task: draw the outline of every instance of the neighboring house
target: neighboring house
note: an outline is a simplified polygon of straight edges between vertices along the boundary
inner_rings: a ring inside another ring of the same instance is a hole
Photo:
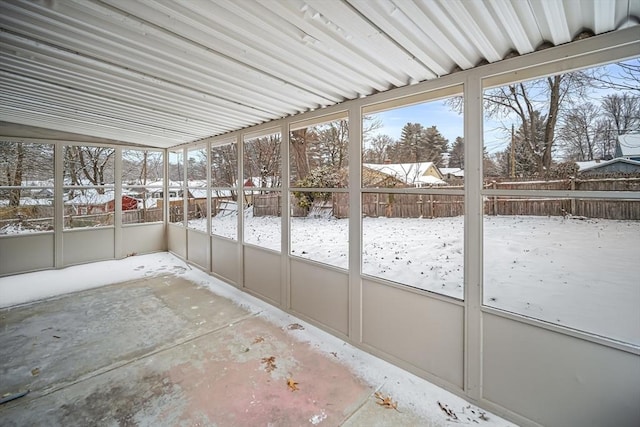
[[[71,208],[76,215],[85,215],[105,213],[115,211],[115,195],[113,191],[108,191],[103,194],[100,194],[94,191],[87,191],[86,193],[78,195],[67,201],[64,205]],[[133,210],[138,208],[138,201],[136,198],[126,195],[122,195],[122,211]]]
[[[640,133],[629,133],[627,134],[619,135],[616,145],[615,154],[615,158],[622,158],[636,161],[640,161]]]
[[[388,185],[397,183],[405,186],[420,187],[438,185],[446,185],[443,175],[438,168],[433,162],[420,162],[416,163],[401,163],[393,164],[389,163],[381,164],[367,163],[363,164],[363,182],[368,177],[364,185],[374,187],[389,187],[398,185]]]
[[[450,183],[459,182],[464,180],[464,170],[461,168],[439,168],[440,171],[445,180]]]
[[[586,175],[609,174],[622,173],[626,174],[635,173],[640,173],[640,161],[631,160],[624,158],[616,158],[606,161],[599,160],[579,162],[575,162],[579,167],[578,174],[583,176]]]

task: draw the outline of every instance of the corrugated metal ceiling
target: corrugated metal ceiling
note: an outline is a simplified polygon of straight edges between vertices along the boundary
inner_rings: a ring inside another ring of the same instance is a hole
[[[498,61],[513,53],[526,55],[545,43],[556,45],[569,42],[586,29],[598,35],[638,21],[640,0],[275,0],[141,0],[70,1],[44,0],[40,1],[1,1],[0,119],[4,121],[160,147],[168,147],[398,87],[428,80],[482,63]]]

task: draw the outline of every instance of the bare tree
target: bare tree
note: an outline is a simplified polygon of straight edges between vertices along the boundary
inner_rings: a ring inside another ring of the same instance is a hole
[[[317,143],[318,137],[315,127],[293,130],[290,135],[291,154],[293,169],[291,175],[291,183],[301,179],[302,179],[308,175],[311,167],[310,166],[309,151],[313,145]]]
[[[583,96],[590,81],[587,73],[582,71],[556,75],[528,82],[515,83],[490,90],[485,92],[485,110],[489,116],[494,118],[515,115],[520,124],[522,136],[522,144],[535,161],[538,175],[544,177],[551,167],[556,133],[556,126],[562,112],[563,103],[569,98]],[[540,125],[543,126],[542,138],[537,137]],[[541,122],[533,117],[537,114],[545,119]]]
[[[97,186],[104,186],[108,181],[113,181],[113,166],[115,151],[113,148],[101,147],[65,146],[65,177],[69,179],[73,185],[80,185],[87,184]],[[104,188],[98,188],[97,191],[100,195],[104,193]]]
[[[379,134],[370,138],[368,142],[368,148],[363,150],[363,161],[369,163],[383,163],[387,160],[389,155],[388,151],[396,142],[393,138],[385,134]]]
[[[596,144],[598,136],[597,119],[601,112],[599,108],[591,103],[586,103],[577,105],[568,112],[563,119],[563,123],[559,131],[559,138],[566,153],[566,159],[576,161],[588,161],[596,159]]]
[[[598,70],[592,77],[592,86],[603,89],[610,89],[638,94],[640,93],[640,58],[636,58],[631,60],[605,66]]]
[[[280,134],[275,134],[267,136],[253,139],[245,142],[244,159],[244,178],[259,178],[260,182],[259,187],[279,187],[281,175],[280,169],[281,165],[280,150]]]
[[[614,125],[618,135],[630,132],[636,132],[640,130],[640,96],[625,92],[621,94],[616,93],[605,96],[602,102],[602,109],[606,117],[610,119]]]

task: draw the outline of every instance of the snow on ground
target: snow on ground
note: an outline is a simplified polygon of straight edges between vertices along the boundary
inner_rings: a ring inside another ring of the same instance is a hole
[[[68,267],[63,269],[28,273],[4,277],[0,277],[0,308],[12,306],[106,285],[183,270],[186,268],[185,264],[171,254],[165,252],[161,253],[131,257],[120,260],[112,260]]]
[[[269,322],[281,328],[297,340],[307,343],[321,353],[349,367],[352,372],[373,387],[377,388],[397,402],[399,411],[408,410],[432,421],[434,426],[480,425],[489,427],[496,426],[513,426],[507,421],[472,405],[463,399],[423,379],[369,354],[323,331],[197,269],[192,268],[176,257],[167,252],[129,257],[123,260],[99,262],[62,269],[30,273],[0,278],[0,308],[109,284],[153,276],[178,275],[210,290],[217,295],[227,298]],[[438,402],[445,404],[457,414],[459,420],[453,421],[439,408]],[[289,330],[287,326],[293,323],[301,324],[304,329]]]
[[[531,216],[484,216],[484,304],[493,307],[634,344],[640,346],[640,282],[637,277],[637,267],[640,263],[640,221],[628,221]],[[429,219],[399,218],[363,218],[363,273],[463,300],[464,256],[463,217]],[[348,219],[309,218],[291,218],[291,254],[347,269],[348,265]],[[245,242],[279,251],[281,219],[276,217],[253,217],[245,213]],[[237,216],[229,216],[212,218],[216,235],[226,231],[225,237],[236,237],[227,230],[236,230]],[[205,231],[206,220],[190,221],[191,226]]]

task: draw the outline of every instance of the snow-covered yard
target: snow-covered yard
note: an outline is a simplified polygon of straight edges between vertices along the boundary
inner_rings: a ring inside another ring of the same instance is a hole
[[[524,216],[484,216],[484,301],[485,305],[635,344],[640,346],[640,284],[636,269],[640,262],[640,221],[627,221]],[[381,278],[459,299],[463,299],[463,217],[429,219],[363,218],[362,269],[364,274]],[[348,220],[331,218],[291,218],[291,254],[343,268],[348,268]],[[245,242],[280,251],[280,218],[245,216]],[[211,219],[216,233],[231,238],[235,234],[237,219],[234,215]],[[205,221],[189,224],[204,231]]]

